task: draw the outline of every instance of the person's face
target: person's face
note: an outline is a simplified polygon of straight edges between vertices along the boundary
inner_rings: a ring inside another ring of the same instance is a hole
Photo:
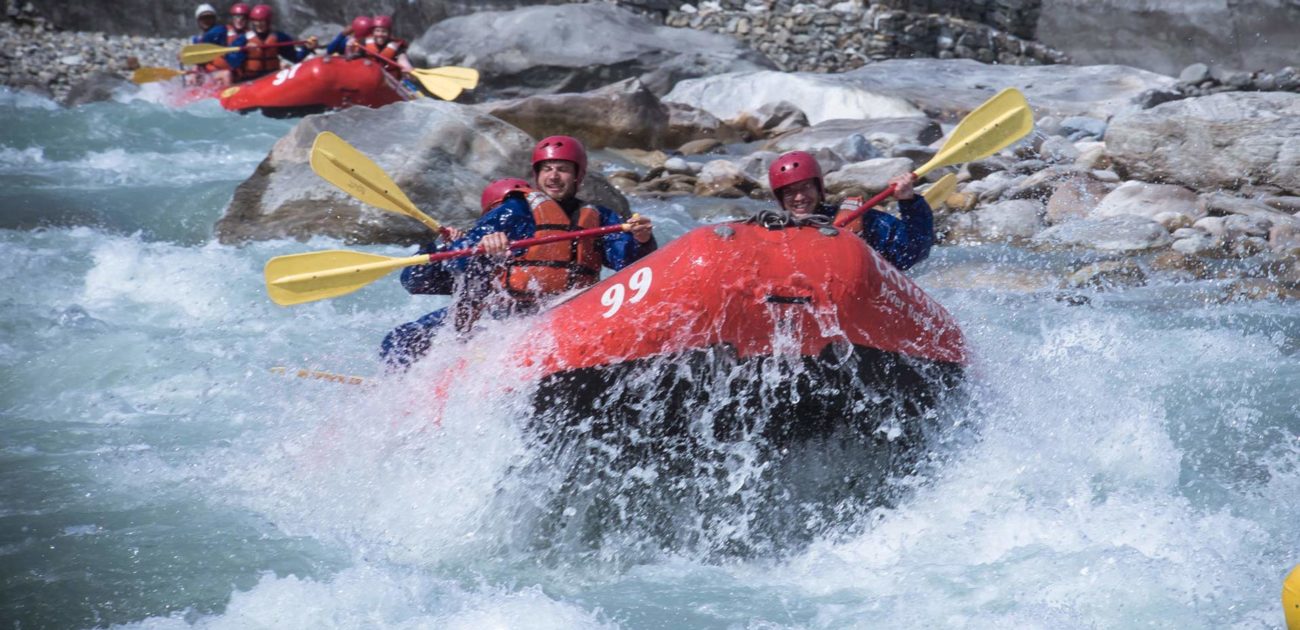
[[[558,201],[563,201],[575,196],[578,186],[576,164],[566,160],[547,160],[540,163],[535,176],[535,181],[539,188],[549,196]]]
[[[197,18],[197,22],[201,30],[206,32],[215,26],[217,17],[213,14],[205,14]]]
[[[372,31],[372,35],[378,40],[385,41],[390,37],[390,33],[388,28],[380,27],[375,27]]]
[[[786,186],[780,190],[780,201],[783,208],[795,216],[801,216],[811,214],[821,202],[821,193],[816,179],[808,179]]]
[[[247,16],[243,14],[237,14],[231,16],[231,24],[236,30],[241,31],[246,30],[248,26]]]
[[[270,29],[270,22],[267,20],[254,20],[251,22],[254,32],[259,33],[267,33]]]

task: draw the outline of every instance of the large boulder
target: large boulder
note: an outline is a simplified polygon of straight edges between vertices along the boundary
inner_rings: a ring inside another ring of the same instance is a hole
[[[426,243],[432,236],[426,227],[408,217],[363,205],[314,173],[309,166],[310,148],[321,131],[333,131],[373,160],[423,212],[449,225],[467,226],[480,216],[479,199],[483,187],[495,178],[527,175],[534,139],[514,126],[465,106],[427,99],[391,105],[379,110],[360,108],[307,117],[276,143],[253,175],[237,187],[231,204],[216,225],[217,239],[226,244],[252,240],[325,236],[353,243]],[[626,212],[627,202],[597,173],[589,174],[580,194],[593,201]]]
[[[682,79],[735,71],[774,68],[770,60],[728,36],[700,31],[659,26],[632,12],[608,3],[590,3],[527,7],[508,12],[484,11],[433,24],[411,47],[413,60],[431,65],[460,65],[476,67],[483,74],[478,93],[493,96],[515,97],[536,94],[584,91],[636,76],[657,94],[664,94]]]
[[[1030,244],[1040,249],[1069,249],[1082,248],[1115,253],[1138,253],[1169,245],[1172,240],[1167,230],[1160,224],[1151,220],[1130,215],[1124,215],[1100,219],[1083,219],[1049,227],[1033,237]]]
[[[851,119],[837,119],[824,121],[815,125],[774,138],[764,145],[763,149],[779,152],[798,150],[811,151],[824,148],[833,151],[850,163],[883,156],[899,145],[921,144],[927,145],[941,138],[942,133],[940,125],[921,115],[903,118]]]
[[[662,148],[666,146],[663,141],[669,125],[669,112],[667,107],[637,79],[633,78],[589,92],[540,95],[512,100],[492,102],[479,106],[485,111],[520,128],[536,137],[560,134],[576,136],[589,149],[609,147],[618,148]]]
[[[704,110],[723,120],[733,120],[759,111],[765,107],[787,102],[804,112],[811,125],[834,119],[856,119],[916,117],[925,115],[922,111],[902,98],[887,93],[844,84],[833,75],[771,71],[736,72],[681,81],[662,99]]]
[[[1171,102],[1143,111],[1133,111],[1115,117],[1107,132],[1107,149],[1114,162],[1136,178],[1182,184],[1195,189],[1238,189],[1248,184],[1257,189],[1274,190],[1292,194],[1300,193],[1300,94],[1273,92],[1231,92]]]
[[[1124,215],[1131,215],[1154,219],[1158,215],[1168,212],[1184,215],[1193,221],[1205,216],[1206,212],[1195,192],[1181,186],[1130,181],[1120,185],[1104,197],[1090,215],[1093,219]]]

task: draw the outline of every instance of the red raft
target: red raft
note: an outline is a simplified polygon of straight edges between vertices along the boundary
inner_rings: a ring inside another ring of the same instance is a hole
[[[225,109],[244,113],[257,110],[268,116],[278,118],[304,115],[353,106],[379,107],[392,103],[414,98],[414,94],[402,86],[378,64],[368,59],[347,60],[340,57],[315,57],[252,81],[227,88],[219,96],[220,103]]]
[[[639,441],[658,449],[685,436],[694,442],[760,441],[781,448],[796,440],[853,432],[898,453],[907,453],[923,436],[923,417],[959,382],[968,360],[963,335],[953,318],[920,288],[856,236],[830,226],[766,226],[749,222],[700,227],[539,316],[511,354],[542,379],[534,400],[536,423],[545,433],[572,437]]]

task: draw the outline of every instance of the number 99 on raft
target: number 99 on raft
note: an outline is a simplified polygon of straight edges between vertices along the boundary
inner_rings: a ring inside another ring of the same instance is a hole
[[[644,267],[631,274],[626,287],[621,283],[615,283],[605,290],[601,297],[601,304],[609,309],[603,313],[602,318],[610,318],[620,310],[624,303],[624,299],[628,289],[633,290],[633,295],[625,301],[630,304],[638,303],[644,298],[651,286],[653,278],[652,268]]]

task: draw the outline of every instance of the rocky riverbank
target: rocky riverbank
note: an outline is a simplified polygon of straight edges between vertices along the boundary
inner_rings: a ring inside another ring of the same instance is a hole
[[[91,84],[101,84],[106,74],[114,80],[127,78],[135,68],[146,66],[176,67],[176,55],[185,41],[181,39],[132,36],[113,36],[97,33],[59,31],[38,15],[22,14],[0,22],[0,85],[34,92],[66,103],[78,101],[78,92],[89,89]]]

